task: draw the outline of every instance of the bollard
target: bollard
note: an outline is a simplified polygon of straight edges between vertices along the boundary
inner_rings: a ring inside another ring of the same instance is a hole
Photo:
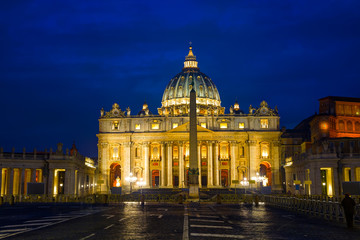
[[[145,197],[142,193],[141,198],[141,206],[144,206]]]
[[[10,198],[9,203],[10,205],[14,205],[14,195],[11,195]]]
[[[216,202],[217,204],[221,204],[221,198],[220,194],[217,194],[216,198]]]
[[[255,200],[255,206],[258,207],[259,205],[259,199],[258,195],[255,195],[254,202]]]
[[[107,205],[108,203],[108,196],[109,195],[105,194],[103,200],[104,205]]]
[[[183,196],[180,194],[178,198],[178,203],[181,204],[183,203]]]

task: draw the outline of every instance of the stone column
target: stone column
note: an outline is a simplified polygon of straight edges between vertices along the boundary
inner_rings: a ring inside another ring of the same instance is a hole
[[[143,187],[148,188],[150,187],[149,174],[149,169],[150,171],[149,166],[149,142],[144,142],[144,161],[143,159],[145,166],[145,170],[144,174],[145,186]]]
[[[168,159],[168,164],[167,168],[168,172],[167,178],[168,176],[167,185],[169,187],[173,187],[173,172],[172,168],[173,164],[172,155],[172,149],[173,151],[172,146],[173,146],[172,142],[169,142],[168,145],[168,149],[167,147],[168,152],[168,156],[167,161]]]
[[[183,142],[179,142],[179,188],[184,188],[184,150],[185,144]]]
[[[3,196],[3,188],[2,173],[2,169],[0,166],[0,196]]]
[[[99,162],[101,176],[100,180],[104,180],[104,183],[100,185],[101,187],[101,191],[106,192],[104,193],[109,193],[111,184],[110,182],[110,178],[109,173],[110,175],[109,152],[109,144],[107,143],[101,143],[99,148],[100,157]],[[78,184],[79,184],[78,188],[78,192],[79,196],[81,194],[80,189],[81,191],[80,184],[81,180],[80,179],[80,172],[78,172]],[[124,179],[123,176],[122,179]]]
[[[215,168],[215,183],[214,181],[215,186],[219,187],[220,185],[220,178],[219,173],[220,175],[219,162],[219,143],[217,142],[215,142],[215,154],[214,158]]]
[[[31,169],[31,177],[30,182],[35,183],[36,183],[36,169]]]
[[[75,186],[74,179],[75,181],[74,170],[70,168],[69,169],[65,169],[65,174],[64,179],[65,177],[64,186],[64,194],[68,195],[72,195],[75,194]]]
[[[125,180],[125,178],[130,176],[131,168],[131,142],[126,142],[122,145],[124,145],[124,157],[123,161],[124,165],[123,172],[124,175],[123,176],[125,181],[123,181],[123,186],[129,188],[130,188],[130,183]]]
[[[165,171],[166,167],[165,169],[166,162],[165,151],[166,153],[165,148],[165,144],[163,141],[161,144],[161,180],[160,185],[161,187],[165,187],[166,185],[166,177],[165,179],[166,173]]]
[[[54,179],[54,169],[50,168],[52,169],[49,169],[48,180],[47,179],[48,185],[48,193],[50,196],[54,195],[53,187]]]
[[[213,150],[212,152],[213,146],[213,142],[209,141],[207,142],[208,148],[208,177],[207,175],[208,181],[208,187],[212,187],[213,185],[213,154]]]
[[[9,168],[9,179],[8,192],[7,190],[8,194],[8,195],[12,195],[13,194],[13,190],[14,186],[13,187],[14,179],[14,170],[13,168]]]
[[[273,150],[272,155],[273,159],[272,174],[272,190],[277,190],[281,191],[282,187],[281,185],[280,174],[280,150],[281,142],[279,141],[273,141]]]
[[[256,175],[257,169],[258,171],[259,166],[257,166],[256,148],[256,141],[250,140],[248,141],[249,149],[248,161],[249,165],[249,179],[251,179],[251,177],[255,177]]]
[[[199,188],[203,187],[202,186],[201,177],[201,168],[202,164],[201,155],[201,144],[202,143],[198,142],[198,148],[197,152],[198,158],[197,156],[198,162],[199,176],[198,180]]]
[[[230,147],[231,165],[231,187],[235,187],[235,184],[232,184],[232,180],[238,180],[238,173],[236,167],[236,160],[237,162],[236,151],[237,143],[236,141],[232,141],[231,143],[230,141]]]
[[[19,168],[19,193],[18,191],[19,196],[21,196],[25,194],[25,170],[26,170],[25,168],[21,168],[20,170]]]
[[[355,172],[356,174],[355,167],[354,166],[351,166],[351,177],[350,181],[356,181],[356,179]]]

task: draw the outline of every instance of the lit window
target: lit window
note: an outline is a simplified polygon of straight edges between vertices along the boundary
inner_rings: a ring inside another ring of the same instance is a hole
[[[261,145],[261,157],[264,158],[269,158],[269,145],[268,143],[264,143],[262,144]]]
[[[269,127],[268,124],[268,119],[261,119],[260,124],[262,129],[263,128],[268,128]]]
[[[243,123],[239,123],[239,127],[240,129],[244,129],[245,124]]]
[[[172,124],[173,128],[177,128],[178,127],[178,123],[173,123],[173,126]]]
[[[159,129],[159,124],[158,123],[154,123],[154,125],[153,123],[151,128],[154,129]]]
[[[113,125],[113,130],[118,130],[119,128],[119,122],[117,121],[113,121],[112,127]]]
[[[141,126],[140,124],[135,124],[135,129],[140,130]]]
[[[220,128],[225,129],[228,127],[227,123],[220,123]]]
[[[201,127],[206,128],[206,123],[201,123],[201,125],[200,123]]]

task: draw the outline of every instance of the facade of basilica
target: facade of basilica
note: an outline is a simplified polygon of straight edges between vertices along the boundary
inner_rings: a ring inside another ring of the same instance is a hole
[[[188,188],[189,150],[189,113],[190,91],[195,87],[196,94],[198,163],[199,173],[199,186],[203,188],[212,188],[233,187],[241,181],[259,176],[264,177],[263,186],[271,186],[271,190],[281,190],[280,172],[280,139],[279,118],[277,107],[273,109],[263,100],[258,107],[249,106],[249,112],[244,114],[236,101],[227,114],[221,104],[221,99],[216,86],[212,79],[200,71],[191,47],[186,57],[182,71],[173,77],[165,88],[161,104],[157,114],[152,114],[145,102],[139,114],[133,114],[128,107],[124,112],[116,102],[108,112],[101,108],[101,115],[99,119],[98,148],[98,154],[99,180],[102,184],[102,192],[109,192],[111,188],[120,186],[128,190],[130,183],[124,179],[132,174],[137,177],[138,181],[143,180],[145,188]]]

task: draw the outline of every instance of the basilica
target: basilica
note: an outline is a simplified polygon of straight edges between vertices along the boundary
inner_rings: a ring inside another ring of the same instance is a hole
[[[108,112],[101,108],[99,121],[98,146],[98,159],[99,177],[98,181],[101,185],[101,192],[110,192],[113,187],[121,187],[125,190],[129,189],[131,183],[125,179],[130,176],[135,176],[137,180],[143,182],[143,188],[187,188],[189,183],[189,114],[190,92],[193,88],[196,93],[197,133],[197,145],[199,180],[199,188],[212,188],[239,187],[239,182],[261,176],[263,181],[261,186],[271,186],[272,191],[281,190],[280,171],[280,140],[279,116],[277,107],[271,108],[266,101],[262,101],[258,107],[250,106],[247,113],[240,109],[238,102],[234,103],[227,113],[221,103],[221,99],[214,81],[208,76],[200,71],[196,58],[190,45],[188,54],[185,58],[183,70],[171,79],[165,88],[162,99],[161,106],[156,114],[152,113],[145,102],[139,112],[134,113],[128,108],[123,111],[118,103],[114,103]]]

